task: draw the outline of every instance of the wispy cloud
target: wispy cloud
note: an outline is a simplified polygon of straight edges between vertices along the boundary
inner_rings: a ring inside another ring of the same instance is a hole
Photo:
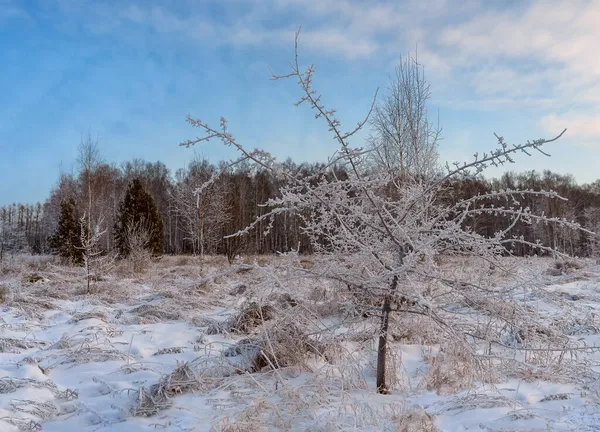
[[[600,37],[600,2],[581,0],[566,2],[540,0],[532,3],[519,3],[509,9],[480,11],[463,22],[445,26],[432,41],[437,53],[443,52],[450,53],[446,70],[451,69],[454,76],[460,76],[471,83],[474,94],[484,103],[501,97],[504,102],[515,106],[526,104],[547,112],[539,122],[548,131],[556,129],[555,125],[569,126],[572,139],[600,142],[600,121],[597,116],[600,99],[600,58],[597,54],[597,48]]]
[[[541,118],[540,125],[550,134],[560,132],[560,129],[567,128],[569,137],[576,138],[581,145],[586,146],[600,147],[600,116],[596,113],[567,112],[561,115],[553,114],[547,115]]]

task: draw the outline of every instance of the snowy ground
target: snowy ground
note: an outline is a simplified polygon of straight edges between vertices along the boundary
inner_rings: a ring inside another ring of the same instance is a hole
[[[482,431],[555,430],[600,431],[600,385],[589,372],[598,371],[599,352],[581,350],[577,362],[588,368],[578,376],[568,371],[551,376],[526,370],[519,375],[499,373],[494,383],[483,383],[476,379],[460,392],[443,387],[469,372],[468,361],[461,365],[459,352],[449,364],[435,363],[438,346],[417,343],[417,337],[404,336],[392,344],[392,395],[376,395],[374,380],[376,320],[349,319],[339,288],[325,281],[295,279],[287,271],[283,259],[273,259],[277,280],[256,268],[242,268],[228,273],[228,266],[222,258],[211,258],[201,268],[197,259],[166,256],[143,275],[133,275],[122,269],[94,285],[95,294],[86,295],[81,276],[76,269],[55,265],[47,258],[17,258],[0,269],[0,356],[0,431],[108,431],[267,431],[271,430],[326,431],[332,430],[399,431]],[[600,267],[589,261],[584,268],[563,276],[544,275],[548,299],[523,295],[523,301],[541,310],[551,319],[569,327],[571,336],[590,346],[600,345]],[[237,343],[253,336],[264,342],[263,349],[279,350],[278,332],[265,333],[260,329],[275,321],[287,332],[290,351],[278,358],[280,368],[252,364],[256,352]],[[235,315],[252,301],[273,305],[273,310],[262,309],[264,323],[256,328],[242,328]],[[510,264],[543,275],[552,262],[544,259],[520,259]],[[295,327],[313,330],[308,340],[320,349],[305,348],[303,336],[293,336]],[[298,265],[313,266],[309,258]],[[427,331],[417,325],[412,332]],[[431,374],[437,364],[437,377]]]

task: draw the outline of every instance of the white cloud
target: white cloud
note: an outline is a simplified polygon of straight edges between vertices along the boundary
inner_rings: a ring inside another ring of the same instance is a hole
[[[150,27],[157,33],[180,40],[214,45],[289,47],[298,24],[304,24],[300,43],[311,57],[316,53],[366,64],[376,58],[391,67],[400,55],[418,46],[420,62],[424,64],[434,86],[434,96],[448,105],[471,105],[488,109],[492,106],[524,104],[542,110],[542,114],[571,110],[579,115],[587,113],[600,103],[600,56],[596,55],[600,32],[600,2],[588,0],[515,2],[510,5],[473,0],[398,1],[352,0],[258,0],[250,5],[240,0],[224,0],[218,5],[228,12],[216,20],[208,12],[210,4],[217,5],[216,0],[177,2],[173,8],[134,1],[122,4],[120,9],[89,1],[62,0],[63,11],[78,10],[76,23],[84,22],[94,31],[131,33],[143,26]]]
[[[600,115],[596,114],[590,114],[586,113],[582,114],[577,112],[568,112],[563,114],[551,114],[541,117],[540,124],[548,133],[552,134],[559,133],[562,129],[567,128],[567,137],[574,142],[586,146],[600,146]]]
[[[551,94],[561,99],[563,104],[579,103],[584,99],[589,102],[599,103],[600,58],[597,54],[597,45],[600,38],[600,2],[595,1],[575,0],[569,2],[539,1],[500,12],[490,11],[473,16],[465,22],[447,27],[438,34],[435,42],[440,50],[453,54],[448,59],[456,69],[460,69],[475,78],[475,89],[483,95],[499,93],[520,98],[525,93],[537,92]],[[523,63],[531,65],[529,70],[520,70]],[[487,77],[487,82],[482,86],[483,77]],[[590,86],[595,90],[589,93]]]

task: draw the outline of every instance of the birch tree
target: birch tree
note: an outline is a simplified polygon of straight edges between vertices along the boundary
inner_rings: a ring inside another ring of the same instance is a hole
[[[219,178],[213,178],[216,169],[209,165],[206,160],[200,161],[195,159],[189,166],[187,170],[178,172],[178,180],[174,187],[173,196],[173,202],[175,210],[182,220],[185,233],[185,239],[191,243],[193,253],[203,257],[207,251],[214,252],[218,243],[221,241],[223,228],[230,218],[228,210],[226,184]]]
[[[91,288],[91,283],[96,281],[113,268],[114,258],[106,251],[102,250],[101,245],[102,238],[106,235],[107,230],[102,227],[103,221],[102,217],[93,225],[89,223],[89,217],[85,212],[79,221],[80,229],[80,239],[83,265],[86,283],[86,290],[89,295],[92,291]],[[87,231],[91,228],[91,232]]]
[[[432,176],[437,168],[437,149],[441,136],[441,127],[430,120],[428,116],[428,102],[431,96],[430,85],[425,77],[424,66],[418,62],[417,52],[413,55],[401,57],[383,97],[375,106],[369,122],[371,133],[368,143],[370,150],[370,157],[378,170],[387,170],[394,173],[396,177],[413,176]]]

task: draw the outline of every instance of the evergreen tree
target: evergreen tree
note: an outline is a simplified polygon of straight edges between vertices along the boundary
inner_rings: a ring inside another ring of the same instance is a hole
[[[54,252],[62,257],[70,259],[73,264],[79,265],[83,263],[83,250],[81,240],[81,230],[78,213],[75,201],[72,197],[67,200],[63,200],[61,203],[60,215],[56,232],[48,239],[49,246]]]
[[[146,248],[151,251],[153,255],[160,255],[163,253],[164,243],[163,221],[158,213],[156,205],[151,195],[145,191],[140,180],[136,178],[128,187],[124,198],[119,207],[119,212],[115,226],[115,242],[120,255],[125,257],[129,255],[131,251],[127,239],[127,232],[131,230],[133,226],[142,227],[148,231],[149,237]]]

